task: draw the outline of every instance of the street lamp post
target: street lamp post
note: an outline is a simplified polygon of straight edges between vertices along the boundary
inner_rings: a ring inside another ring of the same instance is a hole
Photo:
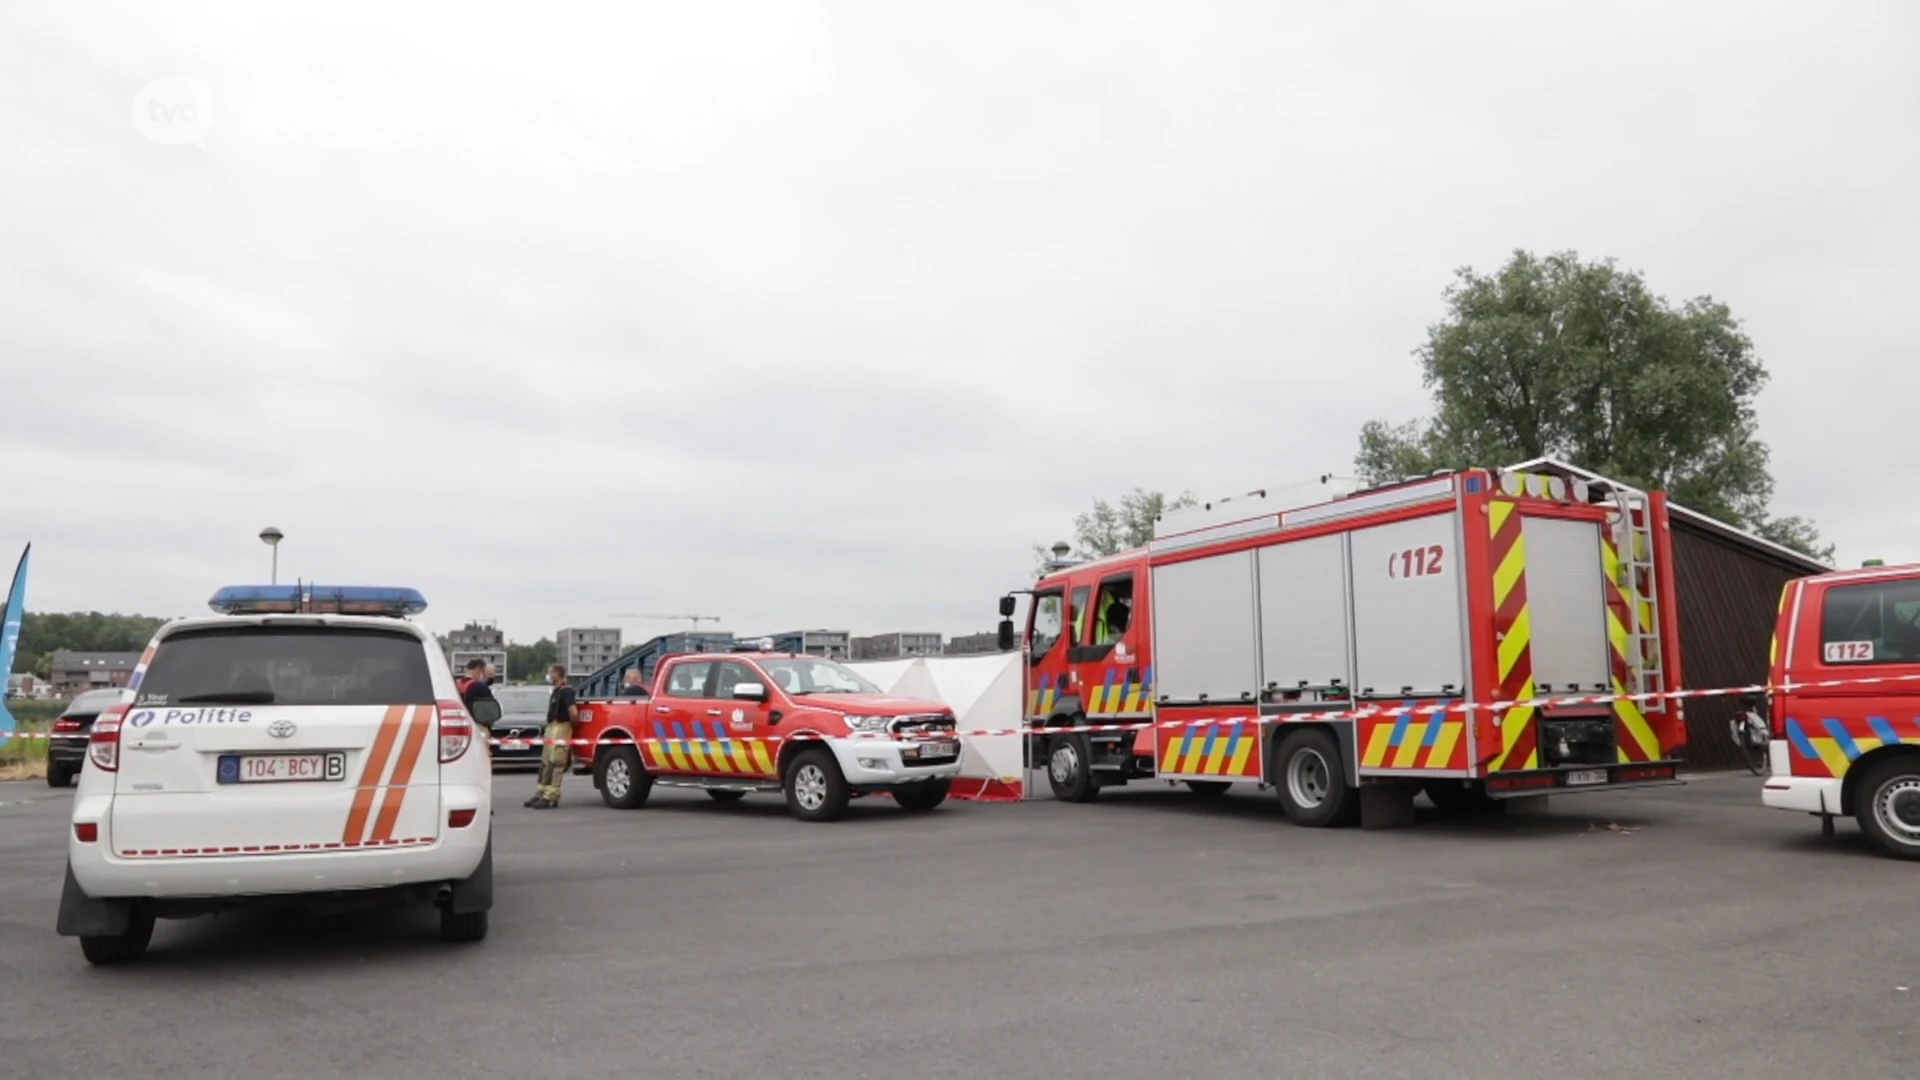
[[[277,527],[268,526],[259,533],[259,539],[272,549],[272,567],[270,584],[277,584],[277,548],[284,535]]]

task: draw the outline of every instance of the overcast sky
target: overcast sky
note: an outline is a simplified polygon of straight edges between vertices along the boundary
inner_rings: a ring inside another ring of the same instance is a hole
[[[1214,496],[1349,471],[1361,422],[1425,412],[1415,349],[1456,266],[1492,269],[1516,247],[1616,256],[1672,300],[1710,292],[1743,318],[1773,376],[1759,407],[1778,482],[1775,512],[1811,515],[1847,562],[1920,559],[1914,251],[1920,250],[1920,7],[1897,0],[1808,3],[1080,3],[450,4],[146,4],[13,0],[0,9],[0,493],[0,564],[34,542],[29,609],[199,613],[218,584],[266,579],[262,525],[284,529],[282,576],[423,588],[436,626],[493,617],[518,641],[630,612],[712,614],[741,634],[792,628],[990,630],[997,594],[1030,580],[1031,543],[1065,537],[1078,509],[1137,484]],[[141,88],[163,76],[195,80],[217,108],[203,147],[153,141],[182,127],[135,121]],[[630,636],[672,626],[628,619]]]

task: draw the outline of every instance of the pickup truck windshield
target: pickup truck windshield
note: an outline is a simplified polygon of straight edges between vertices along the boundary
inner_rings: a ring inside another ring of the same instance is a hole
[[[769,677],[790,695],[803,695],[813,693],[882,693],[879,687],[847,668],[832,661],[821,659],[770,659],[760,661],[760,665]]]

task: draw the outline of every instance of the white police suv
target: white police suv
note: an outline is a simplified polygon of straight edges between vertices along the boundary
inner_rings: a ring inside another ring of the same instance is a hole
[[[432,635],[405,618],[426,609],[424,598],[411,588],[297,586],[224,587],[209,602],[219,616],[177,620],[160,628],[130,679],[133,699],[104,711],[93,726],[73,802],[67,873],[57,921],[59,934],[79,937],[86,959],[97,964],[130,961],[145,952],[157,918],[191,917],[267,897],[379,903],[415,899],[439,906],[442,937],[455,942],[483,939],[492,902],[491,771],[483,732],[461,704],[453,674]]]

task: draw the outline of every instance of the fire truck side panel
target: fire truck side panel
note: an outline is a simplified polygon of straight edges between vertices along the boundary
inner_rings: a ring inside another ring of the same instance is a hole
[[[1218,709],[1191,708],[1163,710],[1161,719],[1182,724],[1162,731],[1157,745],[1156,775],[1166,779],[1203,779],[1254,782],[1261,780],[1266,756],[1261,725],[1255,708],[1246,707],[1224,714]]]
[[[1314,537],[1257,549],[1257,566],[1260,590],[1259,623],[1262,660],[1261,684],[1285,690],[1352,685],[1351,627],[1348,616],[1348,570],[1344,533]]]
[[[1460,565],[1454,515],[1450,507],[1443,513],[1355,530],[1349,535],[1355,645],[1355,687],[1361,698],[1396,696],[1460,696],[1465,688],[1464,619],[1458,580]]]
[[[1253,552],[1244,550],[1155,566],[1152,570],[1153,624],[1157,700],[1172,704],[1237,704],[1251,712],[1260,685]]]

